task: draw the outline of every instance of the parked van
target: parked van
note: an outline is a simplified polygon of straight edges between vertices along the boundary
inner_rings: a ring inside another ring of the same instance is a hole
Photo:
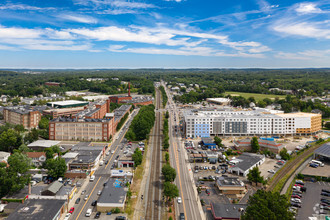
[[[85,215],[86,217],[90,217],[92,213],[92,209],[88,209]]]
[[[90,181],[93,182],[95,180],[95,176],[93,175],[90,177]]]
[[[325,166],[323,165],[325,164],[320,161],[316,160],[312,160],[311,162],[310,160],[310,164],[314,163],[317,164],[322,167]]]

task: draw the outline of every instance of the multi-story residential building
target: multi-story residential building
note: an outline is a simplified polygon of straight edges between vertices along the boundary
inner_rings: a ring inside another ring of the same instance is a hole
[[[263,109],[258,109],[251,111],[236,111],[228,110],[220,111],[216,110],[208,111],[200,111],[192,110],[186,111],[184,115],[185,127],[185,132],[187,137],[209,137],[212,135],[241,135],[245,136],[252,135],[281,135],[310,134],[315,133],[321,130],[321,114],[303,113],[292,113],[286,114],[275,111]]]
[[[39,122],[41,118],[41,111],[43,110],[42,107],[22,106],[16,106],[12,107],[5,107],[3,111],[3,114],[5,122],[8,123],[18,125],[23,125],[25,129],[29,129],[38,127]]]
[[[92,119],[84,118],[86,119],[76,118],[65,118],[59,117],[49,122],[49,140],[68,140],[91,141],[110,141],[110,135],[113,135],[115,132],[115,127],[114,118],[102,119]]]

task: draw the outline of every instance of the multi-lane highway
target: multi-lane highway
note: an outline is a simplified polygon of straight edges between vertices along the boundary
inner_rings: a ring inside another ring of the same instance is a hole
[[[101,158],[101,161],[105,156],[105,160],[109,161],[107,165],[99,166],[95,172],[95,180],[92,182],[85,183],[78,192],[76,196],[74,197],[73,202],[78,198],[80,198],[80,203],[78,204],[73,203],[75,210],[70,218],[75,220],[82,219],[90,219],[84,216],[88,208],[92,208],[93,212],[91,218],[96,214],[96,207],[90,205],[93,201],[98,199],[99,196],[97,194],[98,191],[103,189],[103,185],[108,179],[110,177],[111,167],[115,160],[117,156],[121,154],[124,146],[123,139],[126,133],[133,118],[137,114],[138,110],[134,110],[129,119],[124,125],[122,129],[119,134],[114,138],[116,138],[112,144],[110,148],[107,149],[107,151],[115,151],[107,157],[105,153]],[[81,195],[82,190],[86,190],[85,195]],[[89,198],[85,201],[84,199],[87,194]],[[89,177],[84,180],[89,182]],[[70,201],[70,205],[72,204]],[[72,206],[68,207],[71,208]]]
[[[156,88],[156,118],[155,123],[149,145],[150,147],[149,149],[152,151],[151,164],[148,183],[146,187],[146,191],[147,193],[146,198],[145,215],[145,219],[150,220],[155,220],[162,219],[162,210],[161,191],[162,187],[161,180],[161,165],[162,161],[161,150],[161,123],[162,119],[161,104],[160,91]]]
[[[171,95],[167,89],[165,85],[163,85],[166,91],[168,97],[168,101],[167,110],[169,111],[170,115],[169,125],[170,129],[169,135],[170,139],[170,159],[171,165],[176,169],[177,173],[177,177],[175,182],[178,187],[182,200],[182,204],[178,204],[175,200],[176,212],[177,217],[179,217],[180,213],[184,213],[186,219],[192,220],[196,220],[205,219],[205,216],[200,212],[201,208],[197,194],[193,184],[193,179],[191,175],[191,170],[186,153],[181,140],[181,136],[179,128],[179,117],[178,111],[174,102]],[[175,125],[179,129],[175,130]]]

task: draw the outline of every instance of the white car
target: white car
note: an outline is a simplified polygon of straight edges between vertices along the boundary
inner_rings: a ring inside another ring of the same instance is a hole
[[[64,219],[64,220],[68,220],[70,218],[71,214],[72,213],[67,213]]]
[[[112,149],[111,154],[114,154],[115,151],[113,150]]]
[[[177,201],[180,205],[182,202],[182,201],[181,197],[179,197],[178,196]]]
[[[271,169],[272,170],[268,170],[269,173],[275,174],[275,171]]]
[[[97,194],[99,197],[102,193],[102,191],[100,189]]]
[[[107,157],[110,153],[109,150],[106,154]]]
[[[292,202],[301,203],[301,200],[297,198],[291,198],[291,200]]]

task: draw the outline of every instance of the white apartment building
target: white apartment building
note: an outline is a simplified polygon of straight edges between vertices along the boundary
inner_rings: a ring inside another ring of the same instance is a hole
[[[319,131],[321,128],[321,115],[308,113],[293,113],[287,114],[274,112],[264,109],[258,109],[251,111],[232,111],[227,110],[221,111],[216,110],[208,111],[198,111],[190,110],[185,112],[184,116],[186,137],[209,137],[212,135],[221,135],[225,136],[230,135],[275,135],[298,134],[313,133]]]

